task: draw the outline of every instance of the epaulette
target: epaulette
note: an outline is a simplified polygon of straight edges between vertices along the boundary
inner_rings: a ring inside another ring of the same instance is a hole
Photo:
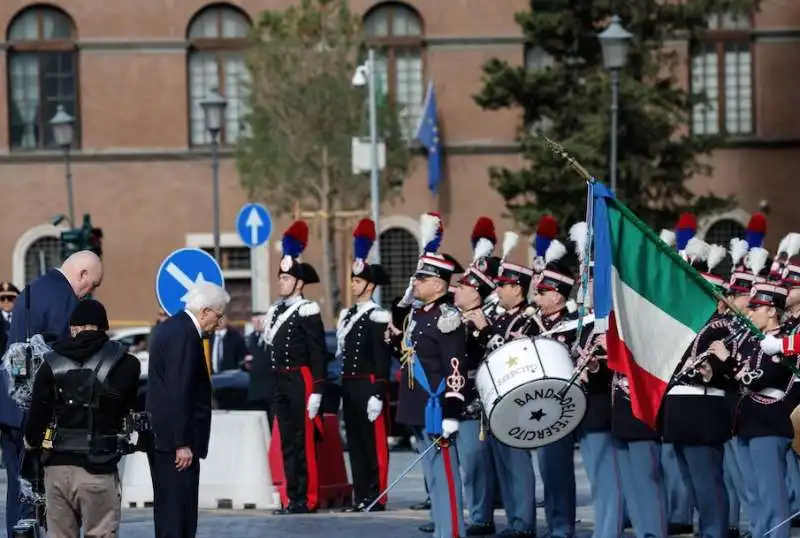
[[[308,301],[299,307],[299,315],[303,317],[308,317],[320,314],[320,308],[317,302],[313,301]]]
[[[437,328],[443,333],[448,333],[457,329],[461,324],[461,314],[454,306],[447,304],[442,304],[440,307],[441,313],[437,322]]]
[[[387,324],[391,321],[391,315],[389,311],[385,309],[381,308],[374,308],[370,313],[370,320],[376,323]]]

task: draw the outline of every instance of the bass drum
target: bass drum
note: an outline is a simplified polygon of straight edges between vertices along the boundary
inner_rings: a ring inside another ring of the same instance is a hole
[[[568,385],[574,369],[569,351],[565,345],[553,339],[544,337],[525,338],[509,342],[492,352],[479,367],[476,377],[476,385],[492,434],[499,442],[514,448],[533,449],[556,442],[573,432],[581,422],[586,412],[587,400],[583,389],[577,384]]]

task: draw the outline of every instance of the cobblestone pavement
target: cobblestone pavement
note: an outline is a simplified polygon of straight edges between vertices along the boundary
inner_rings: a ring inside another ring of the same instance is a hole
[[[385,538],[424,538],[428,536],[419,532],[418,527],[429,520],[427,512],[411,511],[407,507],[426,498],[419,465],[409,473],[390,494],[390,508],[387,512],[372,514],[344,514],[337,511],[327,511],[312,515],[272,516],[268,511],[239,511],[227,510],[205,511],[201,513],[197,538],[364,538],[376,537]],[[576,450],[576,470],[578,499],[577,520],[578,538],[590,538],[592,526],[592,513],[589,484]],[[120,538],[152,538],[154,534],[151,509],[124,509]],[[415,454],[411,452],[392,452],[390,460],[390,479],[394,479],[413,461]],[[543,509],[538,508],[538,536],[547,536]],[[505,515],[501,509],[495,513],[499,531],[505,526]],[[5,472],[0,479],[0,499],[5,499]],[[537,500],[542,500],[542,484],[537,470]],[[800,531],[793,530],[792,537],[800,537]],[[0,502],[0,512],[5,508]],[[633,536],[629,531],[626,536]]]

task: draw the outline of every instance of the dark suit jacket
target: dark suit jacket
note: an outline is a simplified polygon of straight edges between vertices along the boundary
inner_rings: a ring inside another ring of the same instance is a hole
[[[190,316],[184,312],[164,320],[150,340],[146,408],[151,413],[155,450],[172,452],[181,447],[190,447],[195,457],[203,458],[207,455],[210,433],[212,388],[206,365],[202,341]]]
[[[235,329],[228,327],[222,341],[222,360],[219,366],[219,371],[240,369],[246,356],[248,355],[248,349],[244,337]],[[211,350],[213,359],[213,351],[216,344],[216,333],[212,332],[210,338]]]
[[[78,301],[76,296],[65,276],[58,270],[54,269],[30,283],[30,325],[31,335],[49,333],[60,338],[69,338],[69,319]],[[22,412],[8,394],[7,380],[0,375],[0,426],[21,428],[23,416]],[[11,326],[9,332],[8,345],[25,341],[27,328],[26,291],[24,289],[16,301],[12,316]]]
[[[266,348],[258,344],[262,333],[258,332],[253,332],[248,336],[247,345],[252,358],[250,373],[250,380],[248,388],[248,401],[273,401],[277,389],[276,372],[271,368],[270,361],[270,353]]]

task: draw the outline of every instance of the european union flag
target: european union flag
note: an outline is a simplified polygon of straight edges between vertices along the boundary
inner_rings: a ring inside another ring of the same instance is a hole
[[[428,153],[428,161],[429,177],[428,182],[430,191],[435,195],[438,193],[438,188],[442,178],[441,147],[438,128],[437,108],[434,85],[432,81],[428,85],[426,97],[423,106],[422,115],[420,119],[415,137],[426,149]]]

